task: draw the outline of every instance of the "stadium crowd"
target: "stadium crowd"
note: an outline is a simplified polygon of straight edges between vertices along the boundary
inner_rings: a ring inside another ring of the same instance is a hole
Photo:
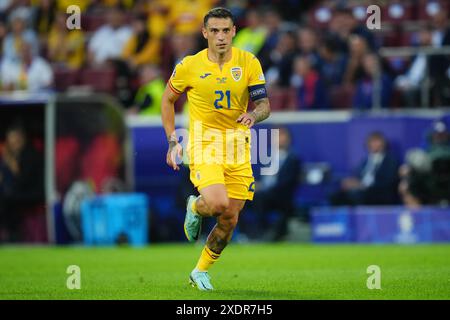
[[[175,66],[184,56],[195,53],[207,45],[200,32],[205,12],[216,6],[225,6],[234,13],[237,30],[233,45],[254,53],[260,60],[265,73],[272,110],[368,110],[374,108],[374,95],[379,87],[381,108],[430,107],[450,106],[450,54],[427,54],[417,49],[450,47],[450,27],[448,22],[449,2],[444,0],[364,1],[340,0],[308,1],[226,0],[4,0],[0,2],[0,95],[17,90],[33,92],[104,92],[116,96],[129,114],[158,115],[165,84]],[[342,180],[340,187],[328,200],[331,205],[386,204],[402,203],[412,206],[449,202],[450,133],[442,122],[437,122],[430,132],[427,146],[409,151],[403,165],[389,153],[389,142],[381,132],[375,132],[367,138],[367,156],[351,176]],[[3,214],[23,200],[10,197],[11,191],[28,178],[14,173],[34,160],[27,144],[21,143],[27,154],[20,150],[8,152],[8,130],[5,134],[5,143],[0,144],[0,221],[14,231],[18,222]],[[275,208],[283,215],[274,237],[279,238],[286,233],[286,222],[293,210],[291,201],[299,182],[293,174],[293,180],[285,181],[281,175],[259,181],[260,193],[255,195],[255,208]],[[85,160],[112,158],[118,148],[117,143],[105,135],[96,138]],[[59,137],[56,148],[57,161],[61,158],[74,161],[79,145],[70,136],[68,142]],[[285,130],[284,171],[301,171],[301,160],[290,154],[290,132]],[[369,30],[366,25],[366,6],[378,4],[382,11],[381,30]],[[81,29],[69,30],[67,21],[73,16],[65,10],[71,5],[77,5],[81,11]],[[67,191],[73,180],[64,166],[58,164],[59,190]],[[405,55],[383,56],[381,48],[406,46],[412,49]],[[266,196],[272,192],[291,196],[281,204]],[[112,175],[118,169],[111,165],[97,181],[98,190],[104,176]],[[5,236],[0,229],[0,242],[5,239],[14,240],[16,236],[13,232]],[[182,112],[185,99],[177,101],[177,111]],[[20,126],[10,130],[23,135],[26,130]],[[424,90],[430,99],[424,99]]]
[[[450,55],[425,55],[421,53],[395,57],[380,57],[380,48],[393,46],[428,47],[438,48],[450,44],[450,30],[448,24],[448,2],[432,0],[380,1],[275,1],[253,0],[243,1],[197,0],[167,1],[163,0],[6,0],[0,4],[0,46],[1,68],[0,86],[4,91],[15,90],[41,91],[92,90],[114,94],[131,113],[159,114],[159,98],[175,64],[186,55],[194,53],[206,46],[200,32],[204,12],[215,6],[225,6],[231,9],[236,18],[237,32],[233,45],[252,52],[259,57],[265,71],[274,110],[369,109],[373,107],[373,95],[379,81],[381,106],[387,108],[424,106],[420,96],[422,86],[427,83],[431,99],[426,107],[450,105]],[[369,30],[366,25],[366,6],[377,3],[382,9],[382,30]],[[72,17],[66,11],[70,5],[77,5],[81,11],[81,29],[69,30],[66,21]],[[182,101],[177,108],[181,111]]]

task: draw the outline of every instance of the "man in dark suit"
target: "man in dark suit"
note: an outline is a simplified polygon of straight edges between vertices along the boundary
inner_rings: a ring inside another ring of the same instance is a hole
[[[368,154],[357,169],[353,177],[344,178],[341,184],[341,188],[337,193],[332,196],[331,203],[334,205],[385,205],[397,203],[398,167],[398,162],[387,150],[387,143],[385,138],[381,132],[372,132],[367,139]]]
[[[301,170],[301,162],[298,156],[290,149],[291,143],[291,134],[287,128],[283,127],[279,129],[279,171],[274,175],[261,176],[261,179],[257,183],[253,203],[253,207],[258,217],[259,226],[262,230],[269,231],[270,240],[279,241],[287,234],[287,226],[289,218],[295,209],[294,204],[294,195],[299,183],[299,179]],[[270,228],[267,215],[274,211],[281,214],[275,226]]]

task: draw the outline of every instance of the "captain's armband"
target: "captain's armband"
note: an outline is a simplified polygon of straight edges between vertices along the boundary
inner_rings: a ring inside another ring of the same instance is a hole
[[[250,97],[252,101],[255,101],[259,99],[266,98],[267,96],[267,92],[266,88],[264,84],[259,84],[261,85],[257,85],[249,86],[248,88]]]

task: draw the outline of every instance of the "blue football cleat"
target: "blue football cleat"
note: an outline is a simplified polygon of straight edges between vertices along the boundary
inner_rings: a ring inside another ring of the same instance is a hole
[[[213,286],[211,285],[210,278],[208,272],[203,272],[195,270],[193,270],[190,275],[190,283],[192,287],[197,287],[199,290],[204,291],[209,291],[213,290]]]
[[[196,213],[192,210],[192,203],[196,200],[196,196],[189,196],[187,202],[186,214],[184,224],[184,228],[185,234],[187,238],[190,242],[194,242],[198,240],[201,231],[202,217]]]

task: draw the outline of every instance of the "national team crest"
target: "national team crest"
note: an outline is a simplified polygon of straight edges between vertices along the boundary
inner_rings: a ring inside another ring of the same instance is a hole
[[[240,67],[235,67],[231,68],[231,74],[233,78],[235,81],[239,81],[241,79],[242,75],[242,68]]]

